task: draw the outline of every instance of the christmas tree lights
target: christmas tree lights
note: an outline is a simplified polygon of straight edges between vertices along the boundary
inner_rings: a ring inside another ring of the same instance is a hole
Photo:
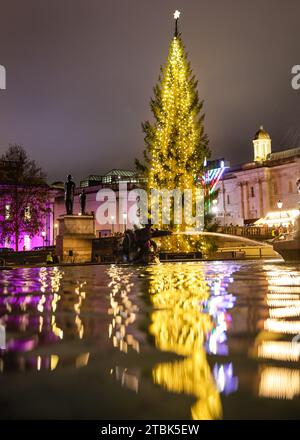
[[[197,186],[196,178],[203,169],[204,158],[209,156],[208,141],[203,125],[204,116],[202,112],[203,102],[199,100],[197,89],[197,83],[191,69],[178,28],[179,11],[175,11],[174,15],[175,23],[175,33],[170,45],[166,65],[162,68],[158,83],[154,88],[154,97],[151,101],[151,109],[155,120],[153,124],[148,121],[143,124],[143,129],[145,136],[146,148],[144,152],[144,163],[136,161],[138,169],[143,173],[146,178],[149,198],[152,190],[179,190],[183,192],[188,189],[194,192]],[[172,223],[167,227],[177,232],[186,230],[190,227],[185,223],[183,217],[183,223],[180,225]],[[160,218],[157,227],[164,227]],[[170,209],[169,206],[161,209]]]

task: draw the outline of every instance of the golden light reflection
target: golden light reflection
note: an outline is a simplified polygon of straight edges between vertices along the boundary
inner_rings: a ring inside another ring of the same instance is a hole
[[[198,399],[191,409],[192,419],[217,419],[222,417],[221,400],[208,364],[204,347],[205,336],[212,328],[212,323],[210,315],[203,312],[202,302],[209,298],[209,290],[204,278],[203,271],[200,266],[194,267],[188,264],[180,265],[171,265],[166,264],[149,267],[148,271],[150,276],[149,287],[150,298],[155,310],[151,315],[150,333],[154,336],[156,345],[160,350],[172,352],[185,356],[184,360],[156,365],[153,369],[153,381],[172,392],[183,393],[194,396]]]
[[[300,305],[300,300],[290,299],[268,299],[267,297],[267,305],[270,307],[285,307],[290,306],[299,307]]]
[[[300,333],[300,321],[290,321],[271,319],[267,319],[264,323],[264,329],[270,331],[278,333],[289,334],[296,334]]]
[[[41,356],[37,356],[37,370],[40,371],[41,367],[42,360]]]
[[[300,315],[300,279],[299,274],[288,267],[265,266],[267,275],[268,289],[265,300],[268,310],[268,315],[263,324],[264,332],[260,333],[256,340],[256,355],[260,358],[272,361],[298,362],[300,358],[300,343],[296,340],[294,335],[299,335],[300,331],[300,320],[296,320]],[[263,366],[260,371],[259,396],[277,399],[291,399],[300,394],[300,371],[295,369],[281,368],[274,366]],[[291,340],[286,340],[287,335],[291,335]]]
[[[112,316],[111,321],[108,327],[108,333],[109,339],[111,339],[114,347],[127,354],[129,348],[131,347],[134,351],[139,352],[139,342],[137,338],[130,330],[130,326],[135,322],[138,309],[137,305],[135,305],[129,295],[134,284],[130,281],[132,274],[131,272],[125,274],[121,267],[111,266],[108,272],[111,279],[109,284],[110,290],[110,306],[107,313]]]
[[[60,358],[56,355],[51,355],[50,360],[50,367],[51,371],[55,370],[57,366],[59,359]]]
[[[300,306],[289,306],[291,307],[287,307],[271,309],[270,308],[269,313],[271,318],[282,318],[295,317],[300,316]]]
[[[277,268],[273,270],[267,270],[267,274],[269,287],[270,286],[291,286],[295,285],[299,286],[300,284],[300,277],[298,273],[294,271],[290,270],[288,271],[284,269],[281,270]]]
[[[52,331],[53,332],[55,336],[60,337],[58,338],[63,339],[63,330],[57,326],[54,314],[51,319]]]
[[[258,347],[258,356],[263,358],[270,359],[286,361],[298,361],[300,358],[300,343],[295,342],[279,341],[263,341]]]
[[[90,357],[90,353],[82,353],[76,358],[75,363],[76,368],[80,368],[84,367],[88,365],[89,357]]]

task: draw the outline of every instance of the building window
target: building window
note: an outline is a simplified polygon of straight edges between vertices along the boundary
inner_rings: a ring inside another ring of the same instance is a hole
[[[289,193],[293,193],[293,185],[292,181],[289,181]]]
[[[275,180],[273,184],[273,189],[274,195],[277,195],[278,194],[278,190],[277,183]]]
[[[5,219],[8,220],[10,219],[10,206],[11,205],[7,204],[5,206]]]
[[[254,188],[252,185],[250,189],[251,193],[251,197],[255,197]]]
[[[228,193],[227,195],[227,203],[229,206],[230,202],[230,197]]]
[[[24,213],[24,217],[25,221],[29,221],[31,218],[30,208],[28,205],[25,209]]]
[[[24,250],[30,250],[31,244],[31,240],[29,236],[30,235],[24,235]]]

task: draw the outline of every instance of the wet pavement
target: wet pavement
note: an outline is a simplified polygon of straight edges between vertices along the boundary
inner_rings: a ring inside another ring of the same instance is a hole
[[[0,272],[0,344],[3,348],[0,352],[0,419],[20,418],[103,419],[295,419],[300,418],[300,267],[276,261],[228,262],[168,263],[148,267],[126,266],[100,266],[28,268]]]

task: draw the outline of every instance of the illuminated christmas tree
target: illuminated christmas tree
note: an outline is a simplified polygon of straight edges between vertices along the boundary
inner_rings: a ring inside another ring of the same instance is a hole
[[[146,147],[144,153],[144,163],[136,161],[137,168],[144,176],[147,183],[148,195],[152,189],[166,189],[170,190],[179,189],[183,192],[186,189],[196,189],[196,178],[203,170],[204,157],[209,157],[208,139],[203,126],[204,116],[202,112],[203,102],[199,100],[197,89],[197,83],[191,69],[178,28],[179,10],[174,13],[175,23],[175,33],[170,45],[168,57],[166,64],[161,70],[158,83],[154,88],[154,97],[151,101],[151,109],[155,120],[153,124],[148,121],[143,124]],[[184,231],[189,227],[183,221],[183,224],[170,226],[173,231]],[[162,227],[161,222],[157,226]]]

